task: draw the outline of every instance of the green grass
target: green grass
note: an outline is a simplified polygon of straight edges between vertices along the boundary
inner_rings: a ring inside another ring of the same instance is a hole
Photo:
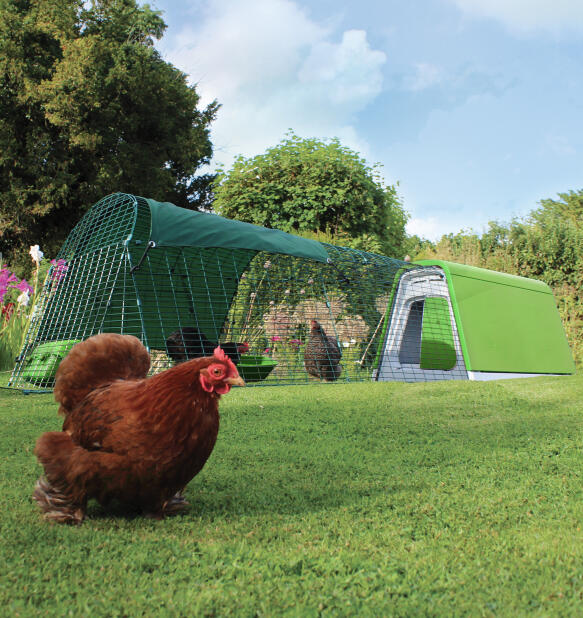
[[[542,378],[491,383],[368,384],[238,389],[222,399],[219,441],[204,471],[187,487],[192,509],[184,515],[159,522],[104,513],[97,504],[90,507],[90,517],[80,528],[51,525],[43,521],[29,497],[40,470],[31,451],[40,432],[60,428],[51,395],[24,395],[0,390],[0,416],[4,429],[0,438],[2,504],[0,519],[0,603],[6,616],[275,616],[413,616],[580,615],[583,595],[583,377]]]

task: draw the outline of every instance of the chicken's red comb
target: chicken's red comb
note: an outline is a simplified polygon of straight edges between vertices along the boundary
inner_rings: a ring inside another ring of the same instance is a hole
[[[221,347],[217,346],[214,350],[213,355],[218,359],[222,361],[226,361],[228,357],[226,355],[224,351]]]

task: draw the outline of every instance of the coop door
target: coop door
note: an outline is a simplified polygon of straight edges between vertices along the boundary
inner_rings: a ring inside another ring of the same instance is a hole
[[[408,314],[399,351],[399,360],[401,364],[408,364],[419,365],[421,369],[431,369],[450,370],[456,365],[456,356],[454,340],[447,299],[440,297],[430,297],[421,300],[417,300],[411,303]]]
[[[420,369],[433,369],[450,370],[456,365],[456,353],[448,303],[447,299],[440,297],[431,297],[424,300],[420,352]]]

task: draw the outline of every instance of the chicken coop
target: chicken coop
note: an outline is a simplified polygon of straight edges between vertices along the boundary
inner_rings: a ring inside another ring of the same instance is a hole
[[[549,362],[520,368],[507,362],[497,365],[479,365],[471,341],[475,337],[491,349],[492,320],[503,320],[506,326],[498,331],[506,337],[516,319],[530,315],[527,301],[520,311],[513,309],[513,295],[507,296],[507,309],[491,313],[481,335],[467,319],[472,290],[458,291],[460,273],[445,263],[415,264],[329,244],[132,195],[119,193],[104,197],[87,212],[68,237],[47,276],[9,384],[26,391],[51,390],[59,362],[76,343],[98,333],[113,332],[137,336],[150,352],[152,374],[183,361],[210,353],[219,344],[234,361],[248,385],[264,385],[391,380],[475,379],[477,373],[573,373],[572,361],[553,298],[537,281],[531,284],[545,299],[544,319],[553,325],[547,336],[538,331],[539,344],[526,348],[523,358],[548,349],[550,339],[556,353]],[[532,317],[528,327],[540,331],[547,327]],[[486,296],[488,302],[503,302]],[[486,281],[492,287],[500,282]]]
[[[567,375],[575,372],[575,366],[552,291],[549,286],[540,281],[460,264],[437,260],[421,260],[418,267],[402,273],[393,299],[388,308],[374,373],[377,380],[396,380],[413,381],[459,379],[486,380],[543,375]]]

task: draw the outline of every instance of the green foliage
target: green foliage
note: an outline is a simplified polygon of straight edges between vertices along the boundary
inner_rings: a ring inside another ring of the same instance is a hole
[[[0,231],[4,254],[16,267],[13,257],[21,247],[39,243],[53,254],[83,210],[108,193],[122,191],[169,200],[184,207],[208,199],[210,177],[192,178],[196,168],[208,161],[213,151],[209,140],[209,125],[217,112],[216,102],[199,111],[199,98],[194,87],[187,86],[185,75],[161,59],[152,42],[162,36],[166,27],[159,13],[132,0],[94,0],[91,4],[73,0],[0,0]]]
[[[182,516],[156,521],[108,513],[91,503],[88,520],[79,528],[44,523],[30,497],[40,468],[31,452],[40,433],[61,428],[52,397],[0,392],[0,440],[2,512],[0,603],[9,616],[258,616],[477,616],[504,615],[577,616],[581,606],[583,546],[582,433],[579,403],[583,397],[583,379],[579,376],[489,383],[373,384],[237,389],[221,400],[221,431],[211,459],[185,492],[193,508]]]
[[[31,280],[32,286],[25,280],[20,281],[16,286],[17,278],[12,274],[13,283],[6,285],[6,274],[11,272],[7,266],[2,264],[0,256],[0,385],[6,384],[24,343],[24,339],[37,303],[42,286],[52,265],[56,267],[57,261],[44,259],[35,264]],[[18,298],[25,290],[26,298]]]
[[[290,132],[283,141],[263,154],[249,159],[239,157],[228,172],[223,171],[217,176],[214,209],[223,216],[293,233],[330,235],[346,246],[400,257],[405,239],[404,227],[407,219],[394,186],[384,186],[377,166],[369,167],[357,153],[341,145],[337,139],[326,142],[315,139],[302,139]]]
[[[531,213],[531,217],[534,222],[543,222],[549,218],[558,218],[572,223],[579,228],[583,227],[583,189],[577,192],[573,191],[558,194],[560,200],[544,199],[540,201],[541,208]]]
[[[487,231],[481,237],[469,231],[444,236],[435,244],[425,244],[416,254],[416,259],[431,258],[448,260],[542,280],[553,289],[569,341],[576,361],[579,365],[583,363],[583,191],[559,194],[560,201],[545,199],[540,201],[541,207],[533,212],[523,221],[515,219],[506,225],[496,222],[491,222]]]
[[[0,320],[0,376],[0,384],[5,385],[8,381],[9,375],[15,364],[17,356],[22,348],[24,337],[30,321],[30,313],[23,307],[16,307],[8,319],[4,319]]]

